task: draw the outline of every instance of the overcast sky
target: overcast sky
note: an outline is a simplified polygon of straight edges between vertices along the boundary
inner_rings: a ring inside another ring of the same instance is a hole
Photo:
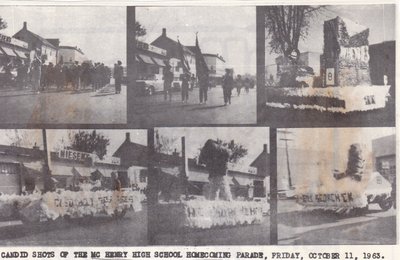
[[[161,35],[162,28],[167,28],[167,36],[176,41],[178,36],[182,45],[195,46],[195,33],[198,32],[199,43],[202,52],[222,55],[226,62],[227,66],[234,68],[236,74],[250,73],[255,75],[256,67],[256,22],[255,7],[153,7],[136,7],[136,20],[140,22],[147,30],[147,35],[141,39],[146,42],[150,43]]]
[[[8,23],[8,28],[0,32],[9,36],[13,35],[21,29],[25,20],[28,25],[28,29],[44,38],[60,38],[60,45],[76,46],[82,49],[82,50],[90,60],[102,62],[108,65],[112,65],[119,59],[126,65],[126,7],[109,7],[103,6],[99,7],[93,6],[88,7],[38,6],[0,6],[0,16]]]
[[[378,138],[395,134],[395,128],[374,128],[309,128],[287,129],[279,129],[289,132],[285,135],[283,132],[279,131],[278,138],[278,147],[285,147],[285,141],[280,140],[284,138],[291,139],[288,143],[289,147],[316,151],[346,153],[351,144],[355,143],[359,143],[368,149],[368,151],[372,151],[372,140]]]
[[[299,43],[299,48],[300,52],[304,52],[309,51],[318,52],[322,54],[323,50],[323,25],[324,21],[332,19],[338,16],[349,19],[370,29],[369,34],[369,44],[375,44],[390,40],[395,40],[395,5],[336,5],[326,6],[326,7],[312,22],[309,30],[309,34],[307,38]],[[274,64],[277,54],[270,54],[269,43],[268,37],[266,40],[266,64]]]
[[[263,145],[268,143],[268,150],[269,148],[269,129],[265,127],[198,127],[194,128],[157,128],[159,135],[166,136],[172,138],[176,138],[176,142],[173,146],[181,153],[181,137],[185,136],[187,158],[193,158],[197,156],[199,152],[199,148],[201,148],[208,139],[212,139],[216,140],[218,138],[229,142],[232,140],[243,145],[248,151],[248,153],[236,166],[241,169],[246,170],[251,162],[253,162],[263,150]]]

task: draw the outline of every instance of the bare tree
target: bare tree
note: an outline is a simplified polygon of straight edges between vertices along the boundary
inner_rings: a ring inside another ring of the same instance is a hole
[[[296,85],[296,78],[298,71],[298,62],[300,58],[299,40],[307,38],[311,20],[322,10],[323,6],[305,6],[267,6],[264,8],[266,33],[270,40],[269,44],[271,53],[283,54],[284,58],[284,65],[280,73],[280,85],[284,87]]]
[[[156,129],[155,134],[155,148],[156,152],[161,153],[167,154],[171,154],[175,149],[176,141],[177,143],[178,138],[174,137],[169,137],[161,135],[160,135],[158,131]]]
[[[6,27],[8,26],[6,21],[1,17],[0,18],[0,30],[8,28]]]
[[[265,15],[265,26],[268,37],[269,36],[270,40],[269,44],[271,48],[271,52],[280,53],[290,60],[294,64],[296,64],[300,56],[300,52],[298,46],[300,39],[305,39],[308,35],[308,29],[309,29],[311,20],[322,10],[323,6],[310,6],[306,5],[302,6],[268,6],[264,7]]]

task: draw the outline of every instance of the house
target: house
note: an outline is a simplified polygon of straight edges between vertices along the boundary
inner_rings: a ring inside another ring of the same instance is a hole
[[[63,61],[63,63],[72,64],[76,62],[76,61],[80,64],[85,61],[87,61],[87,57],[85,55],[82,50],[75,46],[76,47],[68,46],[59,46],[58,51],[58,61]]]
[[[387,179],[392,183],[394,183],[396,179],[396,136],[391,134],[390,136],[386,136],[372,140],[372,150],[374,161],[374,169],[379,172]]]
[[[151,45],[162,49],[166,51],[166,55],[172,68],[174,75],[174,80],[180,80],[180,75],[184,73],[183,66],[181,59],[181,49],[180,45],[177,41],[173,40],[167,36],[166,28],[162,28],[162,33],[159,37],[152,42]],[[196,61],[195,56],[194,47],[190,47],[181,45],[183,50],[183,54],[189,68],[191,74],[196,74]]]
[[[225,61],[221,55],[217,54],[204,53],[203,55],[206,63],[209,70],[209,74],[210,80],[212,85],[221,85],[222,83],[222,79],[225,73],[225,67],[226,69]]]
[[[54,44],[55,39],[48,40],[28,30],[27,22],[23,22],[23,28],[12,36],[17,39],[25,42],[28,43],[28,47],[30,51],[34,50],[39,49],[43,58],[45,58],[45,64],[51,63],[56,64],[57,62],[57,51],[58,51],[57,47],[53,45],[50,41],[52,41]]]

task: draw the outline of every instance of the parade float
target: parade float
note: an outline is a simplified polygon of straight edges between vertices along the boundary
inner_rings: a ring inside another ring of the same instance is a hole
[[[157,229],[162,232],[174,232],[189,229],[207,229],[219,227],[231,227],[243,225],[247,225],[260,224],[269,210],[269,205],[266,200],[251,198],[237,198],[233,199],[232,196],[222,195],[221,189],[212,196],[209,187],[203,187],[203,195],[199,196],[195,195],[187,194],[187,188],[188,182],[186,174],[185,167],[179,167],[178,182],[176,186],[170,186],[176,193],[172,196],[168,196],[169,200],[161,195],[155,207],[155,212],[159,225]],[[207,157],[214,158],[218,163],[226,164],[227,156],[225,155],[227,152],[225,148],[220,145],[212,145],[205,153]],[[218,165],[213,167],[220,169]],[[203,146],[202,152],[205,150]]]
[[[76,218],[106,216],[123,217],[128,210],[141,211],[142,209],[143,194],[138,191],[127,190],[115,191],[106,190],[92,191],[75,191],[61,190],[63,191],[51,192],[24,195],[0,195],[0,217],[5,218],[14,215],[18,217],[25,223],[37,223],[49,220],[53,220],[66,218],[71,219]]]
[[[381,209],[385,211],[391,208],[393,204],[393,199],[391,194],[392,190],[392,186],[390,182],[383,177],[380,173],[370,170],[364,170],[364,163],[362,158],[359,154],[358,146],[354,143],[349,150],[349,160],[345,172],[334,171],[332,175],[323,176],[320,182],[313,185],[308,185],[296,188],[296,199],[297,203],[310,210],[319,209],[331,211],[339,213],[349,213],[354,210],[363,209],[368,209],[369,204],[377,203]]]
[[[266,88],[267,96],[267,107],[293,109],[301,110],[308,109],[323,111],[345,113],[357,111],[365,111],[384,108],[388,99],[390,86],[387,83],[387,76],[383,78],[384,85],[373,85],[371,81],[369,63],[370,56],[368,39],[369,33],[369,29],[348,19],[338,17],[324,22],[324,42],[323,53],[320,60],[321,72],[321,79],[317,80],[315,76],[311,75],[307,76],[315,83],[307,84],[303,77],[297,77],[296,82],[289,86],[288,85],[270,86]]]

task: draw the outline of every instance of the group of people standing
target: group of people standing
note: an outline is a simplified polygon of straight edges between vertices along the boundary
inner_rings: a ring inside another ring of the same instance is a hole
[[[187,73],[181,74],[180,78],[181,84],[181,91],[182,103],[187,103],[189,99],[189,90],[194,89],[195,85],[199,87],[199,104],[206,104],[208,96],[208,91],[211,86],[209,76],[205,74],[204,75],[200,75],[196,78],[194,74]],[[225,105],[231,104],[232,89],[236,88],[238,97],[240,94],[241,90],[244,86],[247,94],[250,88],[254,85],[254,81],[248,78],[242,79],[241,75],[237,75],[235,80],[233,74],[233,69],[226,69],[225,72],[226,72],[222,79],[222,85],[224,100]],[[164,100],[172,102],[172,86],[174,79],[174,75],[171,70],[171,66],[167,65],[164,70],[163,76],[164,84]]]
[[[36,51],[29,60],[16,59],[15,61],[8,60],[7,65],[3,66],[4,76],[2,87],[15,87],[19,89],[27,88],[38,93],[55,86],[57,90],[71,89],[77,91],[85,89],[89,87],[94,91],[100,89],[109,84],[112,76],[115,78],[115,89],[116,93],[120,93],[121,89],[121,83],[123,76],[123,68],[120,61],[114,65],[114,74],[111,69],[100,62],[94,63],[87,61],[80,63],[78,61],[65,63],[61,60],[55,66],[52,62],[46,63],[46,59]]]

